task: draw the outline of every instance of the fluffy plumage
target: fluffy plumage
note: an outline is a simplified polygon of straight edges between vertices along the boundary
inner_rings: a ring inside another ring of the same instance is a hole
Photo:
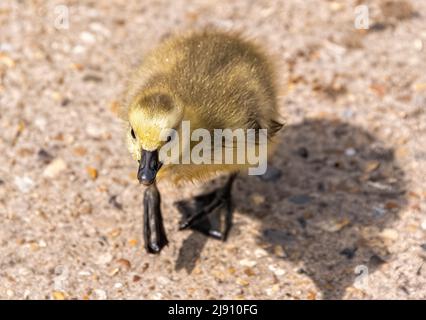
[[[168,39],[147,55],[135,73],[128,89],[126,101],[126,115],[130,125],[127,136],[129,149],[135,159],[139,160],[142,148],[146,150],[159,149],[165,142],[159,138],[160,129],[173,128],[179,132],[181,120],[191,120],[191,129],[204,128],[208,130],[228,128],[233,129],[268,129],[268,138],[272,138],[281,127],[277,107],[274,68],[261,48],[237,35],[218,31],[206,30],[201,32],[190,33]],[[191,181],[210,178],[220,173],[238,171],[248,166],[238,164],[218,165],[171,164],[162,167],[157,176],[158,180],[166,179],[174,182]]]

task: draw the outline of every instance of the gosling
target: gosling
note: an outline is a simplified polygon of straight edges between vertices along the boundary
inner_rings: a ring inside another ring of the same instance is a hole
[[[240,35],[213,30],[203,30],[169,38],[146,56],[142,64],[136,70],[127,90],[124,114],[128,128],[126,132],[128,148],[133,158],[139,162],[137,175],[139,182],[147,187],[144,194],[144,235],[145,247],[148,253],[159,253],[168,242],[165,231],[160,206],[160,194],[156,183],[160,181],[168,181],[178,185],[185,182],[207,181],[219,176],[228,175],[227,182],[221,187],[210,193],[197,196],[191,201],[179,201],[176,206],[183,216],[179,230],[190,228],[217,239],[225,240],[232,225],[231,187],[238,173],[247,170],[249,164],[245,162],[219,163],[214,162],[198,163],[182,163],[184,150],[191,151],[196,145],[192,142],[180,142],[182,146],[177,157],[180,161],[166,162],[161,149],[179,142],[177,138],[182,133],[184,121],[189,121],[192,131],[202,128],[212,133],[217,129],[254,129],[258,131],[266,128],[267,144],[272,146],[273,138],[282,126],[277,108],[274,69],[270,61],[260,47],[244,39]],[[234,154],[238,144],[232,143],[221,147],[223,150],[231,148]],[[259,150],[260,135],[258,133],[255,137],[254,149]],[[218,223],[212,223],[210,218],[214,215],[219,216]]]

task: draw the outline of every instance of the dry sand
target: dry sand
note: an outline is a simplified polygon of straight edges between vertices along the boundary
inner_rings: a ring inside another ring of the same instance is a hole
[[[354,26],[358,1],[182,1],[23,1],[1,0],[0,8],[0,299],[168,299],[172,298],[255,299],[426,299],[426,193],[425,189],[426,97],[426,1],[416,0],[384,4],[389,1],[368,1],[370,30],[357,30]],[[256,177],[239,177],[234,187],[235,207],[235,225],[226,244],[190,231],[178,232],[179,215],[172,203],[204,191],[202,186],[173,187],[161,185],[165,222],[170,244],[159,256],[148,256],[142,248],[142,188],[135,179],[136,167],[125,147],[122,126],[115,113],[129,73],[153,45],[171,33],[208,26],[241,31],[264,45],[277,61],[280,77],[280,106],[287,123],[278,151],[270,164],[283,172],[277,182],[266,182]],[[59,17],[64,8],[58,4],[66,4],[69,11],[69,27]]]

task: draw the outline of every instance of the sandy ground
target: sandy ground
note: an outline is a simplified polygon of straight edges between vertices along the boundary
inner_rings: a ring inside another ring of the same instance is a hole
[[[368,6],[370,29],[358,31],[354,26],[358,1],[182,1],[23,1],[1,0],[0,9],[0,298],[5,299],[200,299],[426,299],[426,193],[425,189],[426,97],[426,2],[421,0],[388,4],[383,1],[362,1]],[[170,243],[160,256],[147,256],[142,247],[142,188],[135,179],[136,167],[125,148],[122,126],[115,113],[129,73],[153,45],[171,33],[211,25],[227,30],[240,30],[263,45],[276,59],[280,76],[280,107],[288,125],[280,137],[280,145],[271,165],[283,173],[277,182],[266,182],[256,177],[239,177],[234,187],[235,207],[235,225],[226,244],[190,231],[178,232],[179,215],[172,203],[203,192],[204,186],[161,186],[166,227]],[[59,4],[65,4],[69,14],[69,26],[60,18],[64,8]]]

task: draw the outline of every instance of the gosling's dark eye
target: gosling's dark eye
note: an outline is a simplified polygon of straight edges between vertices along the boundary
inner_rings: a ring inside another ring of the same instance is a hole
[[[172,138],[173,137],[169,136],[167,138],[167,142],[170,142]]]
[[[131,129],[131,135],[133,139],[136,139],[136,137],[135,133],[133,129]]]

